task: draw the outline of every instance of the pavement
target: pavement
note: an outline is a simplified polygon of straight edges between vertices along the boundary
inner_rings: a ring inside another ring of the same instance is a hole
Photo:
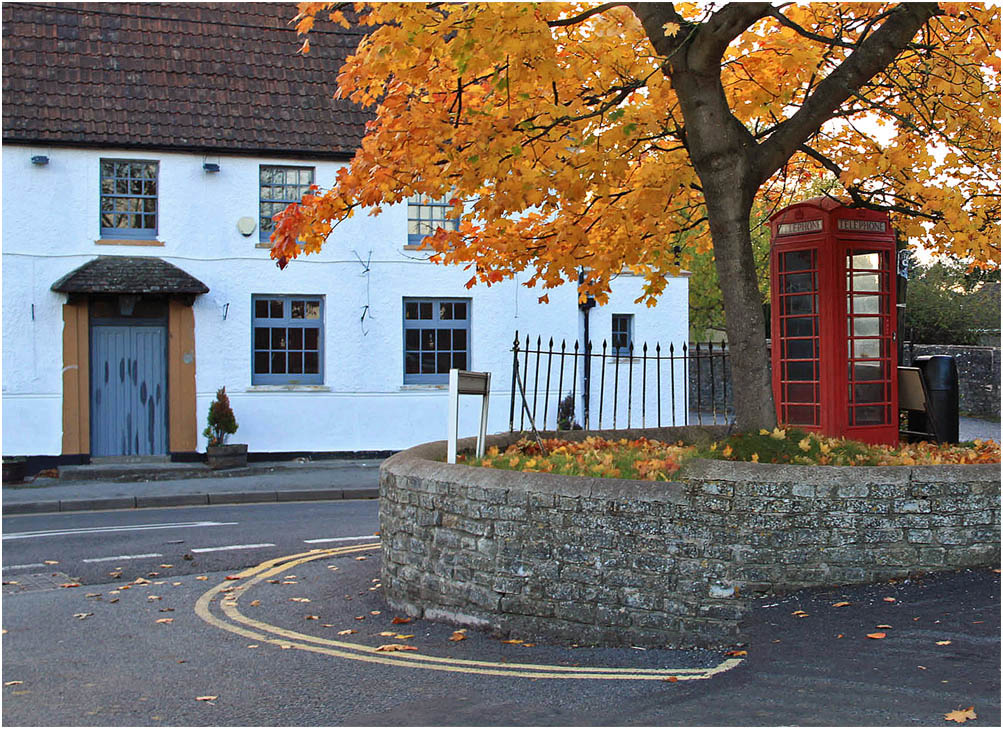
[[[380,458],[349,460],[333,459],[251,463],[247,467],[215,471],[200,463],[169,463],[96,464],[60,467],[58,478],[37,477],[22,484],[4,484],[2,492],[2,515],[96,510],[267,502],[377,498]],[[961,417],[959,423],[959,440],[990,439],[1001,442],[1000,422]]]

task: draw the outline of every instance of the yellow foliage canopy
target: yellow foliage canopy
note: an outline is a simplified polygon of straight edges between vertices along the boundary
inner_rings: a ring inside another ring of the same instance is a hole
[[[579,266],[590,272],[583,290],[604,301],[610,279],[626,268],[646,277],[645,297],[650,305],[692,253],[711,248],[701,182],[693,166],[679,99],[644,27],[631,9],[614,4],[562,3],[355,4],[353,24],[370,30],[338,74],[339,94],[376,112],[360,148],[329,189],[317,191],[279,215],[271,254],[282,265],[302,252],[318,251],[335,225],[364,207],[377,211],[417,193],[451,200],[459,229],[439,231],[425,240],[439,261],[471,266],[475,280],[490,283],[524,269],[532,272],[527,284],[550,288],[578,278]],[[990,267],[999,266],[1000,30],[999,9],[964,3],[943,3],[906,48],[884,70],[854,90],[758,189],[758,201],[775,206],[793,202],[801,189],[824,176],[835,176],[853,202],[890,208],[897,228],[916,243]],[[766,9],[722,51],[719,75],[732,115],[758,143],[781,133],[809,97],[823,93],[826,80],[892,13],[893,3],[811,3]],[[691,3],[675,3],[673,19],[660,27],[679,53],[688,52],[687,39],[722,13]],[[323,13],[348,26],[339,3],[301,3],[298,29],[305,35]]]

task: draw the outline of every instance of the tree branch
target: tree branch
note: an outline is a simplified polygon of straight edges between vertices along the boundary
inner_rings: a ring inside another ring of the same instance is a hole
[[[569,18],[547,21],[548,27],[564,27],[576,24],[596,15],[616,7],[626,7],[629,3],[617,2],[607,2],[583,12],[578,15]]]
[[[936,3],[903,3],[893,10],[884,24],[857,47],[829,76],[822,80],[796,113],[780,125],[769,139],[760,144],[756,162],[759,180],[764,181],[783,165],[790,156],[860,87],[887,67],[901,51],[907,48],[912,39],[928,20],[940,12]]]

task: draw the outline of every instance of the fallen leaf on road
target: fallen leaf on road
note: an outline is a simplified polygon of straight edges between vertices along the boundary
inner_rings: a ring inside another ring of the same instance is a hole
[[[250,602],[250,606],[255,607],[259,606],[260,604],[260,600],[255,599]]]
[[[875,639],[883,639],[886,637],[886,633],[880,632],[875,633],[867,634],[866,638]]]
[[[84,595],[86,596],[85,597],[91,598],[92,597],[100,597],[102,593],[88,593]]]
[[[947,645],[951,644],[951,640],[944,640],[942,641],[938,641],[937,640],[936,645]]]
[[[44,564],[47,565],[55,565],[59,564],[59,562],[54,560],[44,560]]]
[[[345,635],[354,634],[359,632],[353,629],[345,629],[347,630],[342,630],[337,633],[339,635]]]
[[[843,607],[848,606],[852,603],[845,601],[841,601],[843,602],[838,602],[833,604],[832,607]]]
[[[280,583],[283,585],[293,585],[298,584],[298,581],[292,580],[286,580]]]
[[[927,668],[925,666],[919,665],[916,667],[921,670],[927,670]]]
[[[356,561],[364,561],[368,558],[365,556],[360,556],[355,558]]]
[[[374,650],[384,652],[407,651],[417,651],[417,647],[409,645],[393,643],[395,644],[385,644],[378,647]]]
[[[163,599],[159,596],[155,595],[150,595],[147,597],[148,601],[157,601]]]
[[[535,647],[536,644],[534,643],[524,643],[520,646],[523,647]]]
[[[162,618],[156,620],[156,623],[167,624],[173,623],[174,619],[172,618]]]
[[[89,612],[85,613],[78,613],[74,614],[74,617],[81,620],[86,619],[86,618],[94,615],[94,613],[92,612]]]
[[[885,597],[884,596],[883,601],[888,602],[896,602],[896,598],[892,597]]]
[[[377,610],[373,610],[375,611],[370,611],[370,615],[374,615],[374,616],[382,614],[381,613],[381,611]]]
[[[270,579],[266,581],[271,584],[279,584],[280,581],[277,579]]]
[[[159,573],[157,572],[149,572],[147,576],[148,577],[155,577],[159,576]]]
[[[410,639],[414,637],[414,634],[396,634],[395,637],[396,638],[400,640],[406,640]]]
[[[454,631],[451,636],[448,640],[455,642],[461,641],[467,639],[467,637],[463,631]]]
[[[70,582],[68,583],[59,584],[61,588],[71,588],[80,587],[81,585],[80,583],[74,582]]]
[[[211,695],[205,695],[207,696],[202,696],[196,697],[197,702],[198,701],[212,701],[216,700],[219,696]]]
[[[14,681],[9,681],[4,683],[4,686],[22,685],[24,681],[18,680],[12,680]]]
[[[305,618],[307,620],[319,620],[319,616],[313,615],[306,615]]]
[[[409,617],[405,618],[395,616],[391,621],[392,624],[404,624],[411,623],[413,619]]]
[[[334,571],[337,571],[339,568],[337,566],[329,565],[328,564],[327,569]]]
[[[322,624],[322,626],[320,627],[331,628],[335,626],[332,624]]]
[[[879,629],[891,629],[892,627],[891,625],[882,624],[874,626]]]
[[[131,585],[123,585],[118,589],[121,590],[127,590],[131,589]]]
[[[249,649],[255,649],[259,647],[257,644],[250,644],[246,647]]]
[[[522,644],[524,641],[520,639],[509,639],[500,641],[504,644],[513,644],[515,645]]]
[[[162,564],[161,563],[160,568],[164,569],[168,569],[173,567],[173,564]]]
[[[379,636],[384,637],[391,637],[397,634],[393,631],[384,631],[379,633]]]
[[[207,576],[198,576],[197,575],[196,580],[203,581],[209,580]]]
[[[159,612],[172,612],[176,609],[168,607],[167,608],[163,608],[159,609]]]
[[[180,582],[171,582],[172,586],[180,586],[184,583]]]
[[[962,710],[955,710],[944,715],[945,720],[954,721],[958,723],[963,723],[970,719],[976,719],[977,715],[973,707],[968,707],[968,709]]]
[[[354,620],[361,621],[366,619],[366,616],[355,616]]]
[[[117,603],[119,600],[120,599],[116,597],[109,600],[110,603]]]
[[[241,578],[240,576],[234,575],[229,575],[225,577],[225,580],[230,581],[240,580]]]
[[[311,599],[300,597],[296,597],[288,599],[291,601],[302,603],[309,603]]]
[[[140,585],[145,584],[149,584],[150,582],[149,580],[141,577],[139,577],[132,583],[135,584]]]
[[[678,678],[674,676],[671,676],[661,679],[665,682],[678,682]]]
[[[731,650],[725,652],[724,655],[729,656],[746,656],[748,655],[747,651],[743,650]]]
[[[791,613],[791,614],[800,618],[803,618],[808,616],[809,614],[802,610],[796,610]]]

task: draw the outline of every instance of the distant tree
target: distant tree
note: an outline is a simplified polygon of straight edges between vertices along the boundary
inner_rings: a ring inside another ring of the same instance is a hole
[[[1000,271],[990,272],[971,270],[963,263],[948,260],[914,268],[907,283],[906,332],[916,344],[978,344],[982,335],[988,331],[998,332],[1000,328]]]

